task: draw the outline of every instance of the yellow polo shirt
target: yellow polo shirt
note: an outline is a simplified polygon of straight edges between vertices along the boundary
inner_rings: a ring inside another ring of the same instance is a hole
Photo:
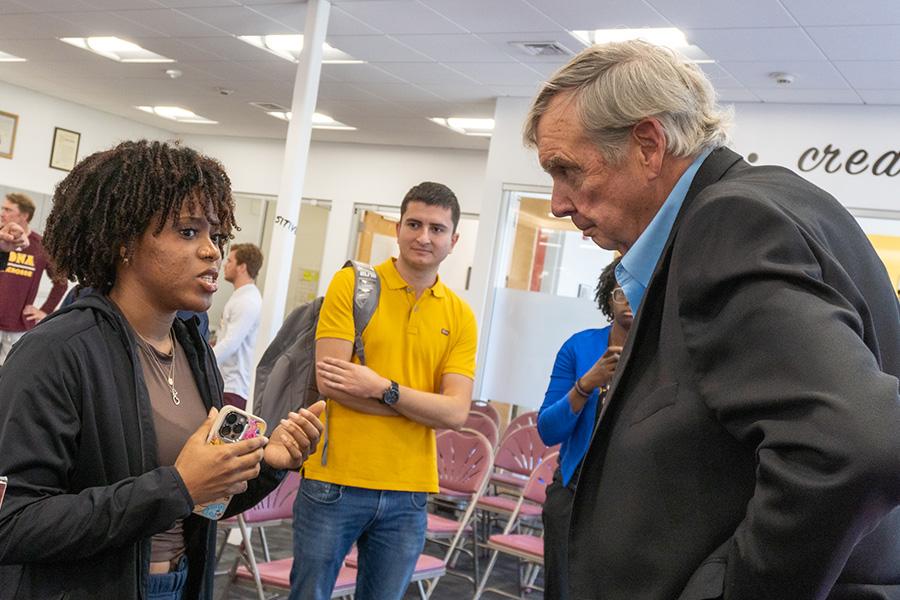
[[[417,390],[439,394],[442,375],[452,373],[474,378],[477,332],[474,315],[470,307],[439,280],[416,300],[415,291],[400,277],[392,258],[375,267],[382,284],[378,307],[362,335],[368,366],[380,375]],[[401,416],[391,417],[365,414],[345,407],[329,399],[327,465],[323,466],[316,455],[305,464],[305,476],[315,480],[370,489],[404,491],[438,492],[438,483],[434,429]],[[335,338],[354,341],[353,307],[354,275],[351,267],[338,272],[331,281],[320,313],[316,338]]]

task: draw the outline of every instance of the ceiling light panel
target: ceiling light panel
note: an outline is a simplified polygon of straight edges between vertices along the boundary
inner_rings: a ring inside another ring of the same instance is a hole
[[[462,134],[470,136],[481,137],[491,137],[494,127],[494,119],[490,118],[433,117],[428,119],[437,124]]]
[[[136,44],[113,36],[100,36],[84,38],[70,37],[60,38],[60,41],[94,53],[109,59],[124,63],[168,63],[175,62],[174,60],[147,50]]]
[[[0,52],[0,62],[25,62],[26,59],[1,51]]]
[[[357,128],[340,122],[325,114],[316,112],[312,116],[312,129],[352,131],[357,130]],[[272,111],[266,111],[267,115],[286,121],[290,121],[292,116],[292,112],[288,110],[276,110]],[[260,103],[250,103],[259,107]]]
[[[303,34],[275,34],[273,35],[251,35],[237,36],[240,40],[294,63],[298,62],[300,54],[303,48]],[[323,43],[323,64],[357,64],[366,62],[354,58],[348,54],[325,43]]]
[[[676,28],[640,28],[634,29],[617,28],[613,29],[579,30],[569,32],[587,46],[613,42],[619,42],[638,39],[660,46],[671,48],[680,54],[688,61],[698,63],[710,63],[715,62],[698,47],[689,43],[684,33]]]
[[[176,106],[149,106],[144,105],[135,107],[148,113],[181,123],[194,124],[217,124],[217,121],[211,120],[196,114],[189,110]]]

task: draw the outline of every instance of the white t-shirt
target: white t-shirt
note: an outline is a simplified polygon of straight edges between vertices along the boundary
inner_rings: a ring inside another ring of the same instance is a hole
[[[214,349],[216,360],[224,381],[224,390],[248,399],[249,394],[253,354],[259,328],[262,298],[258,289],[253,283],[237,288],[225,305]]]

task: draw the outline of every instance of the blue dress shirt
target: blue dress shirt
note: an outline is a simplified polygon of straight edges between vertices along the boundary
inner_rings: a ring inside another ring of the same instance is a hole
[[[591,368],[607,349],[611,327],[599,329],[588,329],[575,334],[566,341],[558,352],[544,400],[539,412],[537,427],[541,438],[549,447],[561,443],[559,464],[564,486],[568,484],[586,452],[593,432],[598,406],[599,391],[594,389],[580,412],[574,414],[568,400],[568,394],[575,382]]]
[[[623,290],[634,313],[636,315],[650,280],[694,177],[702,164],[712,150],[710,149],[701,153],[682,175],[651,222],[623,257],[616,269],[616,278],[619,285]]]

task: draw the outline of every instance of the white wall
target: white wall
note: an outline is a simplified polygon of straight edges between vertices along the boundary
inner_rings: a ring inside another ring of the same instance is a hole
[[[0,184],[13,187],[52,195],[54,187],[68,173],[48,167],[54,128],[59,127],[82,133],[78,155],[80,159],[98,150],[108,148],[123,140],[143,138],[156,139],[171,139],[175,135],[166,130],[152,127],[77,104],[54,98],[23,88],[0,82],[0,110],[19,115],[13,159],[0,159]]]
[[[340,268],[347,257],[351,234],[355,231],[353,211],[353,203],[367,203],[398,207],[408,189],[423,180],[434,180],[448,185],[457,195],[463,212],[478,213],[483,199],[482,187],[485,169],[485,153],[481,151],[312,142],[305,182],[304,197],[328,200],[332,202],[324,252],[319,292],[324,293],[332,274]],[[202,136],[186,136],[186,143],[222,161],[228,171],[235,191],[278,195],[284,148],[284,141]]]

